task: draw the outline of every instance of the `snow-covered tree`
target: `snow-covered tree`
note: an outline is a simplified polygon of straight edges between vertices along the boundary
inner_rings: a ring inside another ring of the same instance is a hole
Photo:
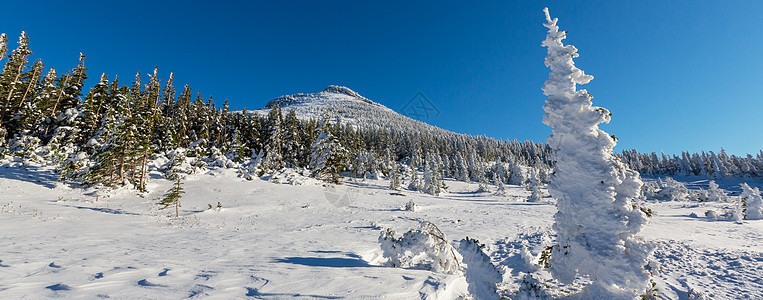
[[[542,190],[541,192],[542,184],[539,179],[538,174],[538,170],[534,168],[531,168],[529,174],[529,179],[527,182],[527,189],[531,191],[531,195],[525,200],[528,202],[540,202],[544,196]]]
[[[401,185],[400,167],[395,163],[393,163],[393,164],[389,170],[388,175],[389,173],[388,177],[390,182],[389,189],[392,190],[399,190]]]
[[[277,106],[271,110],[267,118],[268,126],[268,131],[270,135],[267,141],[265,151],[265,156],[262,165],[262,169],[275,171],[284,167],[284,162],[282,148],[284,146],[284,142],[283,119],[280,107]]]
[[[726,194],[723,190],[719,188],[719,186],[716,182],[711,180],[709,183],[708,191],[707,189],[706,194],[706,201],[722,202],[726,202],[727,198]]]
[[[387,259],[386,264],[393,267],[412,268],[429,270],[442,273],[459,274],[462,269],[462,257],[458,251],[449,243],[447,237],[433,223],[422,221],[418,228],[405,232],[402,236],[397,237],[395,232],[388,228],[381,232],[379,239],[378,239],[383,253],[383,257]]]
[[[425,168],[423,177],[424,179],[424,185],[422,191],[425,193],[436,196],[439,196],[441,183],[441,174],[438,166],[434,159],[435,155],[429,151],[426,155],[425,164]]]
[[[742,203],[744,215],[744,219],[751,220],[758,220],[763,219],[763,199],[760,194],[760,190],[756,187],[752,189],[747,183],[743,183],[739,186],[743,189],[740,198]]]
[[[526,179],[522,168],[518,162],[514,161],[513,161],[510,168],[509,173],[509,184],[520,185],[522,185]]]
[[[545,101],[543,123],[551,127],[553,133],[546,142],[555,152],[556,160],[555,173],[550,182],[549,189],[557,202],[558,211],[554,218],[553,228],[556,232],[558,245],[553,248],[550,264],[552,276],[564,283],[571,283],[579,275],[588,275],[593,282],[582,291],[584,298],[601,299],[620,299],[635,298],[649,287],[649,274],[643,269],[654,247],[636,235],[647,222],[643,212],[632,205],[631,200],[639,195],[642,183],[638,173],[629,169],[611,153],[616,141],[613,137],[598,128],[598,124],[610,121],[611,115],[607,109],[592,106],[592,95],[585,90],[577,90],[575,85],[588,83],[594,77],[586,74],[574,65],[573,58],[578,56],[576,47],[562,44],[567,32],[559,31],[556,18],[551,20],[547,7],[545,11],[548,34],[542,44],[549,51],[544,64],[552,70],[543,87],[544,94],[550,97]]]
[[[342,178],[339,174],[343,167],[346,156],[346,150],[332,132],[332,127],[327,114],[326,114],[318,130],[320,134],[313,143],[311,147],[310,166],[313,177],[335,183],[339,183],[339,178]]]
[[[493,182],[495,186],[496,184],[496,190],[495,194],[501,196],[506,195],[505,186],[502,179],[501,178],[498,174],[494,172],[493,175]]]

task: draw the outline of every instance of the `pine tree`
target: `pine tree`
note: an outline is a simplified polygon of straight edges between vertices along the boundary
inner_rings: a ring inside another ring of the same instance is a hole
[[[9,131],[13,131],[13,128],[9,128],[9,124],[10,119],[13,115],[12,109],[18,105],[23,97],[24,89],[26,86],[22,80],[22,76],[28,60],[28,56],[32,54],[28,46],[29,40],[23,30],[18,42],[19,46],[12,52],[0,75],[0,99],[2,102],[2,107],[0,107],[0,139],[3,139]],[[5,36],[3,34],[3,54],[4,50],[6,42]]]
[[[758,220],[763,219],[763,199],[758,188],[751,188],[747,183],[743,183],[739,186],[742,188],[742,195],[741,193],[740,198],[743,208],[743,213],[744,219],[751,220]]]
[[[33,65],[31,72],[25,72],[23,76],[27,82],[21,100],[15,108],[15,115],[11,118],[12,126],[16,130],[10,135],[20,134],[28,136],[33,134],[34,124],[38,123],[42,121],[42,112],[40,108],[37,96],[38,92],[42,89],[40,79],[41,79],[44,65],[39,58]]]
[[[101,76],[100,80],[89,92],[86,96],[82,112],[86,129],[85,136],[88,138],[92,136],[98,127],[103,116],[102,115],[106,108],[108,97],[109,84],[107,75],[104,72]]]
[[[544,64],[552,70],[543,87],[544,95],[549,96],[544,106],[543,123],[551,127],[553,133],[548,139],[548,145],[556,151],[555,173],[549,186],[552,196],[557,199],[557,210],[553,227],[557,234],[558,245],[554,247],[549,261],[552,275],[563,283],[572,283],[578,274],[590,276],[592,283],[584,289],[582,296],[586,298],[617,299],[635,298],[649,287],[649,274],[643,269],[654,247],[636,235],[647,222],[643,212],[631,204],[632,199],[638,197],[642,183],[638,173],[629,169],[611,153],[616,141],[608,134],[598,128],[598,123],[609,122],[611,114],[606,109],[592,106],[592,95],[585,90],[577,90],[575,85],[588,83],[592,78],[574,65],[573,58],[578,56],[576,47],[562,44],[567,32],[559,31],[556,19],[552,19],[545,8],[548,34],[542,45],[549,50]]]
[[[283,156],[282,147],[284,147],[284,135],[283,118],[281,113],[280,106],[276,105],[269,113],[267,118],[269,138],[268,138],[265,149],[265,157],[262,166],[263,170],[270,171],[275,171],[279,170],[285,166]]]
[[[441,184],[441,174],[438,166],[434,158],[435,156],[429,151],[426,156],[425,162],[424,181],[423,192],[435,196],[439,196]]]
[[[530,173],[530,177],[527,184],[527,189],[531,191],[531,195],[525,200],[528,202],[540,202],[544,196],[541,190],[542,184],[538,177],[538,173],[537,169],[532,168],[529,173]]]
[[[136,124],[136,119],[131,115],[129,98],[125,96],[126,90],[119,87],[117,78],[109,87],[107,110],[97,131],[91,141],[90,147],[94,149],[91,155],[94,164],[83,179],[86,184],[93,184],[102,183],[109,186],[124,184],[126,179],[134,177],[135,171],[133,166],[137,164],[140,153],[138,148],[137,139],[139,134]]]
[[[174,207],[176,213],[175,217],[179,217],[179,213],[180,201],[181,198],[184,193],[182,186],[181,178],[178,176],[172,188],[168,192],[163,195],[162,199],[161,199],[158,204],[163,207],[158,208],[161,210],[165,209],[169,207]]]
[[[496,184],[496,190],[495,194],[501,196],[505,195],[506,194],[505,190],[505,186],[502,179],[501,178],[498,174],[494,172],[493,175],[493,182],[495,186]]]
[[[400,178],[400,172],[399,168],[396,163],[393,163],[393,166],[389,169],[389,173],[388,178],[389,176],[390,184],[389,189],[392,190],[399,190],[401,185]]]
[[[315,140],[311,146],[310,165],[313,177],[338,184],[341,177],[339,174],[343,169],[347,154],[345,149],[341,144],[334,134],[330,124],[328,114],[326,113],[318,130],[320,134]]]
[[[410,163],[411,163],[410,168],[412,172],[411,177],[411,179],[408,186],[408,189],[414,191],[419,191],[422,187],[421,183],[418,177],[418,173],[417,166],[414,162],[417,161],[412,159]]]

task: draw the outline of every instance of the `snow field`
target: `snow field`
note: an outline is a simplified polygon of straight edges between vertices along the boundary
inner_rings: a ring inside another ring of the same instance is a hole
[[[491,271],[491,264],[500,271],[500,294],[510,296],[519,289],[525,273],[532,272],[543,280],[543,270],[530,263],[555,238],[549,233],[555,208],[553,204],[521,202],[531,193],[520,186],[506,185],[506,196],[475,192],[479,185],[446,180],[449,190],[438,197],[403,190],[405,196],[391,195],[386,180],[343,180],[343,185],[333,186],[305,177],[303,185],[275,184],[262,179],[246,180],[238,177],[232,169],[215,169],[185,178],[180,219],[168,218],[170,212],[157,210],[156,200],[173,184],[154,173],[147,189],[151,192],[141,197],[131,189],[117,189],[95,200],[94,190],[81,190],[55,181],[50,169],[7,163],[0,166],[0,238],[0,299],[33,299],[59,297],[79,299],[106,298],[153,298],[172,299],[205,297],[214,299],[267,298],[330,299],[334,298],[451,299],[471,293],[478,299],[497,298],[485,283],[498,281]],[[758,274],[763,274],[763,221],[727,222],[690,217],[722,203],[646,202],[657,213],[641,234],[657,243],[654,260],[661,266],[657,279],[659,293],[670,299],[685,299],[690,290],[712,299],[763,298],[763,285]],[[434,223],[461,253],[465,269],[461,274],[444,274],[425,270],[385,267],[378,238],[383,227],[402,233],[417,227],[421,219]],[[461,240],[467,236],[482,243],[487,259]],[[415,213],[404,209],[410,199],[417,205]],[[218,202],[223,206],[219,211],[207,207]],[[561,290],[573,290],[580,287],[568,286]],[[299,176],[287,173],[279,177]]]

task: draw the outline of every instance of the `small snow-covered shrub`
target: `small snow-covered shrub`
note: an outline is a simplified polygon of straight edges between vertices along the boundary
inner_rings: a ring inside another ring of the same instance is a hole
[[[458,242],[458,252],[463,256],[462,260],[465,265],[464,273],[469,284],[468,291],[476,299],[499,299],[497,291],[497,285],[503,282],[503,278],[501,273],[495,265],[491,262],[491,258],[483,251],[485,244],[480,244],[478,240],[466,238]]]
[[[519,286],[519,288],[511,298],[512,299],[518,299],[522,300],[527,299],[549,299],[553,298],[549,291],[551,287],[545,283],[529,274],[525,274]]]
[[[688,200],[689,194],[688,190],[684,184],[675,180],[670,177],[666,177],[664,180],[660,179],[659,182],[660,189],[656,196],[660,199],[672,201],[683,201]]]
[[[417,206],[412,199],[408,201],[410,202],[406,203],[405,210],[408,211],[415,212],[417,208]]]
[[[720,189],[718,184],[711,180],[709,184],[708,190],[705,192],[706,194],[707,201],[720,202],[728,202],[727,198],[726,193],[723,189]]]
[[[719,211],[711,210],[706,210],[705,215],[709,220],[726,221],[734,221],[739,222],[743,219],[743,215],[741,209],[741,205],[738,205],[739,207],[726,208]]]
[[[697,193],[693,193],[690,199],[698,202],[727,202],[726,198],[726,194],[724,190],[720,189],[718,184],[711,180],[708,185],[708,189],[704,190],[700,189]]]
[[[490,189],[488,185],[484,183],[480,183],[476,192],[480,193],[485,192],[490,192]]]
[[[658,193],[660,189],[659,187],[659,183],[655,181],[645,181],[642,186],[641,191],[641,198],[644,199],[652,199],[656,198]]]
[[[746,183],[741,183],[742,193],[740,198],[743,208],[744,219],[751,220],[758,220],[763,219],[763,198],[761,198],[760,192],[758,188],[752,188]]]
[[[398,237],[394,231],[388,228],[381,232],[379,239],[383,253],[383,257],[387,259],[386,264],[393,267],[412,268],[430,270],[436,272],[455,274],[461,272],[461,265],[462,257],[447,240],[445,236],[433,223],[429,222],[423,221],[417,229],[413,229]]]

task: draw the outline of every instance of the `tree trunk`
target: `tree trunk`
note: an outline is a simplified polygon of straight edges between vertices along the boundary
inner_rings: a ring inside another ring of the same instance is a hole
[[[66,75],[63,75],[66,77],[64,81],[58,96],[54,105],[51,111],[51,114],[49,118],[51,119],[51,123],[52,123],[54,118],[55,118],[55,112],[57,107],[64,92],[64,90],[67,84],[70,77]],[[48,135],[47,134],[51,126],[49,123],[45,130],[44,135]]]
[[[0,125],[4,124],[5,117],[10,105],[10,101],[14,92],[16,87],[15,82],[17,82],[19,79],[23,70],[24,64],[19,65],[19,70],[17,70],[17,74],[12,84],[11,83],[11,88],[6,98],[6,100],[3,109],[1,114],[0,112]]]
[[[25,101],[27,95],[31,88],[31,87],[34,83],[33,79],[34,79],[37,74],[38,69],[37,71],[36,67],[32,76],[26,90],[25,91],[17,108],[21,108],[21,107]]]

